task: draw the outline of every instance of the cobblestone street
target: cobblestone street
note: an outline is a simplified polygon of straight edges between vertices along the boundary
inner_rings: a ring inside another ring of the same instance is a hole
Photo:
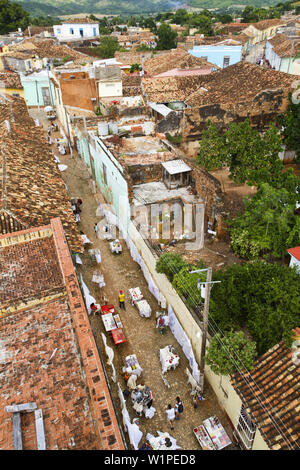
[[[108,241],[96,238],[93,225],[101,219],[95,215],[99,201],[104,202],[100,194],[93,194],[90,176],[83,161],[74,151],[72,159],[70,155],[60,156],[54,144],[53,151],[68,168],[62,172],[62,176],[67,186],[70,197],[81,198],[83,202],[81,210],[79,228],[93,243],[92,248],[100,248],[102,261],[100,265],[91,260],[87,248],[81,257],[82,265],[77,268],[78,275],[82,274],[84,281],[97,303],[101,303],[101,293],[98,285],[92,282],[93,271],[99,267],[104,276],[105,286],[102,290],[109,303],[114,304],[121,318],[127,342],[115,346],[110,334],[106,332],[107,344],[114,349],[115,356],[113,361],[117,375],[117,383],[111,381],[112,369],[106,363],[107,359],[101,334],[105,332],[104,326],[99,316],[89,316],[98,348],[105,366],[119,420],[122,425],[122,416],[119,404],[117,385],[118,381],[123,391],[126,386],[122,371],[125,357],[129,354],[136,354],[143,372],[137,383],[143,382],[151,388],[153,395],[153,406],[156,410],[154,417],[150,420],[144,417],[140,418],[140,428],[143,433],[141,444],[145,439],[148,432],[156,436],[158,431],[167,432],[177,439],[177,443],[182,449],[195,450],[201,449],[193,433],[193,428],[212,415],[217,415],[232,440],[231,428],[225,414],[218,405],[215,395],[207,382],[205,384],[204,395],[205,399],[197,409],[193,407],[190,393],[191,389],[185,372],[188,362],[181,348],[170,331],[163,335],[159,334],[156,324],[155,312],[159,310],[157,302],[150,292],[139,265],[133,261],[125,243],[121,240],[123,251],[121,255],[115,255],[110,252]],[[164,385],[161,375],[161,366],[159,354],[159,350],[169,344],[173,345],[176,353],[180,356],[180,363],[176,370],[167,371],[166,377],[170,385],[169,389]],[[150,318],[141,318],[136,308],[130,304],[128,289],[139,287],[153,310]],[[171,431],[167,422],[165,411],[169,403],[174,406],[177,395],[182,399],[184,406],[184,412],[179,421],[175,421],[175,429]],[[121,288],[125,294],[126,311],[118,309],[118,293]],[[130,398],[127,398],[127,407],[131,420],[137,416],[130,403]],[[129,449],[133,448],[129,442],[127,433],[123,432]],[[48,123],[43,121],[45,127]]]

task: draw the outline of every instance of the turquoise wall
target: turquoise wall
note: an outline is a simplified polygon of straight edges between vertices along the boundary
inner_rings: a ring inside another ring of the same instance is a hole
[[[104,145],[100,139],[96,137],[95,140],[95,149],[90,143],[89,146],[90,153],[94,163],[94,168],[95,178],[100,190],[107,202],[107,203],[112,205],[115,212],[120,218],[124,226],[126,225],[129,219],[130,213],[128,191],[128,185],[126,180],[123,175],[123,169],[120,164]],[[106,180],[105,182],[104,170],[104,164],[106,168]]]
[[[43,100],[42,89],[44,87],[50,88],[50,100],[55,107],[55,96],[54,87],[51,81],[50,82],[46,76],[41,78],[33,75],[29,76],[20,75],[22,85],[24,89],[24,96],[27,106],[39,106],[44,107],[45,105]]]

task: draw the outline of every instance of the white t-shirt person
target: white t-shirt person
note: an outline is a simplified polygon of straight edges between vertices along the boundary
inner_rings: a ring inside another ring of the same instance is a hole
[[[169,422],[171,429],[174,429],[173,424],[172,426],[174,419],[175,421],[175,409],[171,407],[171,405],[170,404],[166,410],[167,418]]]

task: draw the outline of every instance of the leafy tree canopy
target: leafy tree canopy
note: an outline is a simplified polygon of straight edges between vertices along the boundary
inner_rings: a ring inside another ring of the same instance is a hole
[[[158,34],[157,49],[160,50],[168,50],[172,49],[177,47],[176,46],[177,32],[172,30],[170,26],[168,24],[164,23],[163,22],[158,29],[157,36]]]
[[[110,36],[104,36],[100,38],[100,43],[97,47],[93,49],[102,59],[113,58],[115,53],[115,52],[119,50],[119,45],[117,39],[114,38]]]
[[[6,34],[10,32],[15,31],[19,28],[25,29],[30,23],[30,17],[29,13],[24,10],[20,4],[6,0],[0,0],[0,34]]]
[[[285,257],[287,248],[300,245],[300,222],[299,217],[294,214],[297,195],[289,192],[286,188],[276,189],[267,184],[262,184],[259,188],[257,192],[252,198],[245,201],[245,212],[230,222],[231,228],[231,243],[232,249],[242,257],[248,259],[255,259],[260,255],[269,253],[275,258]]]
[[[235,332],[231,331],[225,333],[224,337],[218,332],[211,340],[205,356],[205,361],[217,375],[228,375],[233,373],[237,370],[245,370],[243,369],[251,370],[253,367],[253,361],[256,354],[256,343],[248,340],[242,331]]]
[[[216,125],[210,122],[207,129],[204,133],[200,142],[199,151],[197,159],[197,163],[209,170],[225,165],[230,167],[230,177],[237,183],[246,183],[250,185],[258,185],[263,182],[271,182],[278,177],[283,168],[283,165],[278,155],[282,148],[282,143],[280,135],[275,125],[271,123],[269,129],[263,134],[252,128],[247,118],[246,120],[240,123],[230,123],[228,129],[223,135],[219,135]]]
[[[181,269],[188,266],[186,262],[182,259],[180,255],[175,253],[165,253],[160,256],[160,257],[156,264],[156,270],[158,273],[162,273],[166,275],[168,279],[172,282],[175,274],[180,272]]]
[[[289,103],[287,109],[285,113],[279,117],[278,121],[283,127],[283,133],[284,143],[289,150],[295,150],[298,164],[300,163],[300,104],[294,104],[290,95],[289,99]],[[300,97],[300,91],[299,89],[298,100]]]
[[[212,324],[216,323],[222,331],[247,327],[253,340],[257,343],[257,352],[261,355],[283,339],[289,347],[292,341],[292,330],[299,325],[300,293],[300,278],[296,270],[283,265],[268,263],[260,261],[240,265],[235,264],[217,271],[213,276],[213,280],[221,280],[221,283],[215,284],[211,292],[210,309],[210,316]]]

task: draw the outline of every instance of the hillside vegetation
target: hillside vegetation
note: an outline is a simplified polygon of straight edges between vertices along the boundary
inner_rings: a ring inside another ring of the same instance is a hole
[[[180,6],[184,7],[187,5],[197,8],[213,8],[224,9],[234,5],[236,8],[239,4],[242,10],[247,5],[258,7],[266,7],[278,4],[278,0],[243,0],[240,4],[232,0],[190,0],[186,2],[183,0],[145,0],[141,1],[131,0],[103,0],[99,1],[91,0],[58,0],[49,0],[41,2],[26,0],[17,0],[32,16],[52,15],[52,16],[83,13],[88,14],[131,14],[152,13],[170,10]]]

